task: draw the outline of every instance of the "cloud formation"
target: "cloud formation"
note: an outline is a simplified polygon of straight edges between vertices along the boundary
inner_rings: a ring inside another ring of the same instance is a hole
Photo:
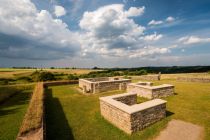
[[[57,17],[64,16],[66,13],[65,9],[64,8],[64,7],[57,5],[54,7],[54,13]]]
[[[156,25],[163,24],[163,21],[159,20],[160,21],[152,20],[147,24],[150,25]]]
[[[203,38],[195,36],[185,36],[180,38],[179,37],[178,42],[182,43],[186,45],[194,44],[203,43],[209,43],[210,42],[210,38]]]
[[[164,36],[161,34],[157,34],[155,31],[155,33],[150,35],[144,36],[144,40],[147,41],[156,41],[162,38]]]
[[[171,23],[175,21],[175,18],[171,16],[168,17],[164,20],[154,20],[154,19],[149,22],[148,25],[150,26],[154,26],[164,24]]]
[[[70,54],[73,54],[80,49],[78,42],[76,39],[76,35],[68,29],[68,25],[61,20],[53,17],[48,11],[44,10],[39,11],[35,6],[30,0],[2,0],[0,3],[0,31],[2,35],[15,36],[27,40],[28,49],[35,48],[30,51],[34,53],[28,55],[28,57],[34,58],[33,55],[36,55],[40,52],[35,49],[41,46],[51,48],[64,48],[62,49],[68,48]],[[12,48],[17,50],[20,48],[18,44],[13,44]],[[12,41],[13,40],[8,40],[8,46]],[[7,50],[10,51],[12,50]]]
[[[151,54],[158,53],[162,54],[161,49],[153,48],[150,48],[147,53],[147,49],[142,50],[145,46],[144,44],[148,41],[155,41],[159,40],[162,36],[161,34],[157,35],[157,33],[150,35],[144,36],[145,27],[140,25],[136,24],[132,18],[133,17],[142,15],[146,7],[142,7],[136,8],[137,7],[132,7],[127,10],[124,9],[124,5],[120,4],[114,4],[112,5],[104,6],[94,11],[90,12],[85,12],[79,24],[82,29],[84,34],[81,34],[81,41],[82,47],[83,53],[82,51],[83,56],[92,55],[96,53],[102,56],[113,56],[117,57],[128,56],[143,56],[142,54]],[[141,51],[145,52],[140,54],[140,50]],[[156,49],[153,52],[152,49]],[[136,55],[133,53],[137,53]]]

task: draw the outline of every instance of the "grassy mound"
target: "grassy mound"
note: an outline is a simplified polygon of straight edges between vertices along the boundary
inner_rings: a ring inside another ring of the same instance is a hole
[[[30,102],[27,112],[25,115],[22,125],[20,129],[19,135],[21,135],[25,134],[30,131],[35,130],[41,127],[42,125],[43,116],[44,98],[44,89],[43,82],[39,82],[41,83],[37,83],[37,85],[36,85],[32,96]]]

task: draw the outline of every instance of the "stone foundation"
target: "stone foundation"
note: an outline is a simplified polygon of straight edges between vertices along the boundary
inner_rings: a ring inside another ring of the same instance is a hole
[[[129,83],[131,83],[131,81],[130,79],[126,79],[113,77],[103,77],[101,78],[91,78],[83,79],[79,79],[79,86],[82,90],[83,88],[83,93],[98,93],[107,91],[116,90],[126,90],[128,82]]]
[[[166,116],[166,101],[160,99],[156,99],[139,104],[135,104],[137,103],[137,94],[125,93],[127,94],[121,94],[104,97],[100,97],[100,105],[101,115],[107,120],[120,129],[129,134],[131,134],[134,132],[141,130],[150,125],[160,120]]]
[[[152,81],[156,81],[161,79],[161,74],[157,74],[159,75],[148,75],[136,76],[132,76],[133,79],[137,80],[141,80]]]
[[[173,85],[165,84],[157,86],[152,86],[152,83],[148,82],[141,82],[137,83],[131,83],[127,85],[127,92],[131,93],[135,93],[139,95],[138,96],[144,97],[150,99],[165,97],[169,96],[174,95],[174,87]]]

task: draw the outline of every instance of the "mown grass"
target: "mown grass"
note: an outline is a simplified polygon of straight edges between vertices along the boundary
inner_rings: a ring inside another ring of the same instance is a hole
[[[98,96],[104,96],[114,94],[121,93],[121,91],[108,92],[94,95],[90,96],[86,96],[79,93],[76,85],[72,86],[61,86],[51,87],[47,90],[46,113],[47,135],[47,139],[72,139],[79,140],[83,139],[88,140],[98,139],[103,140],[108,140],[106,139],[115,140],[140,139],[144,140],[151,139],[158,135],[161,130],[166,127],[168,121],[172,119],[178,119],[193,123],[205,127],[205,139],[208,140],[210,139],[210,93],[209,95],[210,88],[210,84],[190,83],[178,82],[166,80],[167,81],[156,82],[156,84],[166,83],[170,83],[176,85],[176,95],[169,97],[163,99],[168,100],[167,107],[167,117],[161,121],[154,124],[141,131],[130,136],[126,134],[102,118],[100,114],[99,103]]]
[[[30,98],[32,91],[33,88],[29,87],[18,91],[15,95],[7,99],[7,100],[0,104],[0,140],[12,140],[16,139],[20,126],[24,116],[27,109]],[[5,91],[4,90],[4,94],[8,93]],[[12,87],[7,87],[10,88]],[[9,90],[7,91],[10,92]]]
[[[21,85],[15,86],[17,85],[7,86],[0,86],[0,103],[4,102],[6,100],[15,94],[20,92],[24,90],[28,90],[33,89],[34,85],[33,84],[30,84],[26,85]]]

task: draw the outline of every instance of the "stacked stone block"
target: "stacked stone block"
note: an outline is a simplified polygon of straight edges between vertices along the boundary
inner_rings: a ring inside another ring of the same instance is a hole
[[[91,78],[83,79],[79,79],[79,87],[84,90],[82,91],[85,93],[98,93],[107,91],[116,90],[126,90],[128,82],[129,83],[131,83],[131,81],[130,79],[126,79],[113,77],[103,77],[105,78],[101,77],[103,78]]]
[[[144,82],[140,82],[140,84],[138,83],[134,83],[128,84],[127,88],[127,92],[132,93],[137,93],[138,95],[139,96],[144,97],[150,99],[165,97],[169,96],[174,95],[174,87],[173,85],[165,84],[157,86],[152,86],[152,83],[145,82],[147,83],[148,84],[143,84]]]
[[[137,98],[137,94],[125,93],[127,94],[121,94],[104,97],[100,97],[100,105],[101,115],[107,120],[120,129],[129,134],[131,134],[137,131],[141,130],[150,125],[162,119],[166,116],[166,101],[160,99],[156,99],[139,104],[136,104]]]

